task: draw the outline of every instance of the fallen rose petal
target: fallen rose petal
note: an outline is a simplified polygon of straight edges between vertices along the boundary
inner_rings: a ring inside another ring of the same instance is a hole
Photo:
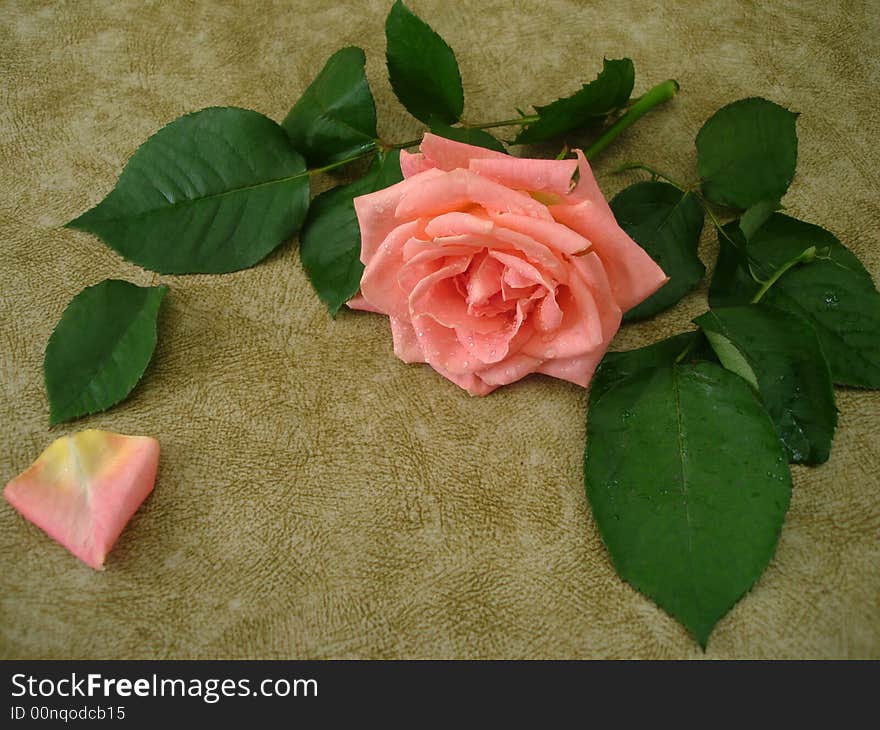
[[[54,440],[31,466],[6,485],[4,495],[8,502],[28,520],[37,526],[92,568],[101,569],[107,556],[127,523],[153,488],[158,465],[159,443],[155,438],[131,436],[96,430],[87,430]]]

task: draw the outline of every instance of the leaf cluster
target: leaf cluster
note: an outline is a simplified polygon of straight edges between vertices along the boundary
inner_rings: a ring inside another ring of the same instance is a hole
[[[705,123],[696,138],[699,184],[687,188],[641,163],[624,167],[650,170],[654,179],[627,187],[610,203],[619,223],[666,271],[671,281],[627,315],[630,320],[651,316],[672,306],[701,281],[705,269],[697,253],[705,214],[716,228],[720,247],[709,290],[709,310],[693,320],[698,329],[634,351],[608,353],[598,368],[591,390],[584,478],[595,518],[619,574],[685,625],[704,648],[714,625],[758,579],[774,553],[792,488],[788,463],[819,465],[829,458],[837,417],[833,384],[880,388],[880,295],[862,264],[831,232],[778,212],[795,172],[797,157],[796,114],[766,99],[748,98],[723,107]]]

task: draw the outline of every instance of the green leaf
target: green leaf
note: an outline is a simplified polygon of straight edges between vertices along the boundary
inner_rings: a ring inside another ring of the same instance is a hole
[[[364,267],[360,260],[361,243],[358,223],[353,203],[354,198],[389,186],[402,180],[399,162],[399,151],[394,150],[384,155],[377,155],[366,175],[353,183],[336,187],[318,196],[313,202],[301,235],[300,253],[303,266],[316,292],[334,316],[345,302],[357,293]]]
[[[479,129],[459,127],[453,127],[440,123],[433,123],[431,130],[433,133],[443,137],[464,143],[477,146],[504,153],[508,153],[501,142],[489,133]]]
[[[98,284],[88,287],[75,296],[65,310],[47,345],[44,360],[44,379],[50,406],[50,421],[52,425],[108,409],[125,398],[140,380],[152,356],[157,341],[156,324],[160,304],[168,290],[167,286],[142,287],[120,280],[106,280]]]
[[[609,114],[624,106],[630,98],[634,84],[634,64],[629,58],[612,60],[603,59],[603,69],[593,81],[585,85],[576,93],[547,105],[534,107],[539,119],[521,129],[512,144],[530,144],[549,139],[572,130],[600,122]]]
[[[833,381],[838,384],[880,389],[880,296],[870,276],[861,263],[833,234],[822,228],[775,212],[745,245],[741,232],[733,225],[725,226],[724,232],[735,244],[722,244],[723,263],[720,258],[710,289],[710,303],[713,307],[749,302],[758,286],[747,276],[750,268],[762,281],[810,247],[815,247],[820,255],[811,263],[797,266],[784,273],[760,301],[804,317],[814,327],[831,370]]]
[[[623,351],[610,351],[605,354],[591,381],[590,388],[591,398],[598,399],[618,383],[648,370],[680,363],[691,363],[702,360],[716,360],[701,329],[676,335],[635,350]]]
[[[183,116],[158,131],[139,147],[126,165],[113,191],[100,203],[66,226],[96,234],[125,258],[145,268],[162,273],[224,273],[253,266],[299,229],[308,207],[309,183],[304,161],[281,126],[255,111],[214,107]]]
[[[651,257],[671,279],[657,292],[624,315],[624,321],[633,321],[650,317],[669,308],[697,285],[705,273],[705,268],[698,256],[697,251],[704,218],[702,205],[694,195],[664,182],[639,182],[627,188],[614,197],[610,205],[619,224]]]
[[[329,58],[322,70],[287,115],[283,124],[295,147],[305,158],[310,167],[317,167],[352,157],[376,146],[377,124],[375,105],[365,74],[365,54],[361,48],[347,47],[338,51]]]
[[[452,124],[458,121],[463,111],[464,97],[459,68],[453,51],[433,29],[408,9],[401,0],[396,0],[386,20],[386,57],[391,85],[397,97],[412,115],[430,126],[436,122]]]
[[[741,216],[739,220],[739,226],[746,240],[750,239],[754,234],[766,221],[770,216],[774,212],[780,208],[780,201],[776,200],[770,201],[761,201],[749,207]]]
[[[779,201],[788,189],[795,172],[797,153],[796,114],[763,98],[746,98],[723,107],[704,124],[696,138],[699,172],[705,197],[716,204],[742,209],[747,209],[761,201]]]
[[[746,382],[713,362],[635,368],[634,374],[618,378],[605,374],[615,385],[604,390],[591,390],[585,468],[587,494],[599,529],[619,575],[682,623],[704,648],[715,624],[756,581],[773,555],[790,497],[791,483],[785,456],[769,417]],[[637,351],[603,362],[600,369],[625,367],[628,357],[644,357]]]
[[[718,234],[719,252],[709,289],[709,303],[711,307],[725,307],[749,303],[760,288],[760,283],[754,279],[749,269],[745,251],[746,243],[741,232],[735,231],[733,224],[728,224]]]
[[[814,329],[801,317],[762,303],[735,307],[713,309],[694,320],[704,331],[723,365],[746,379],[758,390],[791,462],[817,464],[827,461],[837,420],[837,415],[830,371]]]

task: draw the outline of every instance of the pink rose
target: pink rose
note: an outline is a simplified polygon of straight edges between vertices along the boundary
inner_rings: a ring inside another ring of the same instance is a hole
[[[419,155],[401,152],[402,183],[354,199],[362,240],[361,259],[365,266],[360,292],[348,306],[389,315],[395,354],[406,363],[426,363],[471,394],[483,395],[536,371],[586,386],[620,324],[622,312],[643,301],[668,280],[663,271],[617,224],[581,151],[575,160],[523,159],[425,134]]]

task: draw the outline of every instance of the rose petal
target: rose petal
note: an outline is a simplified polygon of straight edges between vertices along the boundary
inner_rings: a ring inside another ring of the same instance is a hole
[[[405,318],[408,316],[407,293],[398,285],[397,274],[403,264],[402,250],[404,245],[421,227],[417,220],[400,225],[392,231],[366,265],[361,280],[361,294],[368,304],[373,307],[372,311]]]
[[[519,300],[516,306],[516,314],[505,326],[493,332],[480,332],[475,330],[463,328],[456,328],[456,335],[459,342],[465,349],[469,353],[485,364],[491,364],[499,362],[508,356],[511,342],[519,333],[528,313],[532,307],[528,300]]]
[[[642,248],[625,233],[617,223],[594,178],[588,163],[580,150],[576,150],[579,161],[580,179],[577,187],[571,194],[565,204],[550,206],[549,210],[557,221],[568,226],[588,239],[593,245],[593,250],[599,255],[606,269],[615,301],[623,311],[628,310],[652,294],[669,279],[665,274]]]
[[[444,174],[436,174],[430,170],[408,179],[405,183],[430,175],[416,185],[410,187],[401,195],[394,214],[399,220],[409,220],[420,217],[434,216],[477,204],[489,211],[510,212],[552,220],[552,217],[545,206],[524,193],[510,189],[466,170],[458,169]]]
[[[405,179],[435,167],[420,153],[410,153],[405,150],[400,150],[399,162],[402,174]]]
[[[581,264],[575,264],[575,275],[570,277],[568,286],[557,293],[557,302],[563,313],[562,322],[552,333],[533,338],[523,349],[527,354],[546,360],[579,356],[600,346],[619,326],[621,313],[610,296],[610,292],[593,270],[594,265],[601,271],[601,263],[595,254],[590,253],[583,257],[572,257],[576,261],[589,258],[586,268],[587,275],[591,277],[589,282],[581,271]]]
[[[379,247],[391,231],[403,221],[395,220],[394,212],[404,194],[409,190],[423,181],[445,175],[441,170],[429,169],[386,188],[354,198],[354,205],[359,225],[361,238],[361,250],[360,259],[366,266],[372,258]]]
[[[569,381],[584,387],[588,385],[595,370],[620,326],[621,313],[618,308],[611,306],[599,307],[602,335],[602,340],[596,347],[580,355],[569,358],[558,358],[546,361],[538,368],[538,372]],[[610,285],[601,262],[597,256],[592,253],[586,256],[576,257],[572,260],[590,289],[595,295],[598,302],[612,303]]]
[[[601,259],[593,253],[583,256],[573,257],[572,262],[582,276],[599,307],[603,343],[606,347],[616,334],[620,327],[622,312],[618,307],[614,306],[610,283]]]
[[[441,368],[431,366],[441,375],[468,392],[471,396],[484,396],[495,390],[497,386],[488,384],[479,376],[473,373],[454,373],[445,371]]]
[[[541,363],[540,359],[520,353],[507,358],[503,361],[478,372],[480,379],[488,385],[494,387],[510,384],[537,370]]]
[[[426,132],[420,146],[420,151],[429,162],[436,167],[446,171],[450,171],[459,168],[467,169],[472,159],[482,159],[507,158],[508,155],[481,147],[470,145],[452,140]]]
[[[508,279],[506,283],[514,287],[535,284],[543,286],[549,290],[554,289],[554,284],[536,267],[518,256],[495,250],[490,250],[489,256],[496,259],[510,270],[515,273],[518,278]],[[506,282],[503,276],[502,285]],[[505,276],[509,275],[505,271]]]
[[[475,248],[468,246],[433,246],[423,248],[403,264],[397,275],[397,281],[408,297],[416,286],[427,277],[434,274],[444,266],[451,257],[461,257],[474,258]],[[457,276],[454,280],[456,290],[463,303],[466,299],[466,292],[461,289]],[[404,253],[408,250],[419,250],[411,247],[418,243],[424,243],[417,239],[411,239],[404,246]]]
[[[419,339],[422,351],[427,362],[446,377],[451,374],[462,375],[474,372],[479,363],[468,353],[458,340],[455,331],[439,323],[433,318],[427,315],[421,316],[416,315],[412,320],[413,326]]]
[[[478,174],[513,189],[554,193],[562,195],[568,194],[572,188],[572,178],[578,167],[578,159],[558,160],[518,158],[507,155],[496,157],[470,160],[469,169]]]
[[[425,225],[425,235],[432,239],[470,234],[477,235],[489,235],[494,227],[493,222],[486,217],[469,212],[454,211],[436,216]]]
[[[467,302],[473,314],[480,307],[485,305],[493,295],[501,291],[501,276],[505,267],[496,259],[490,257],[484,252],[471,267],[471,272],[467,287]]]
[[[583,387],[588,387],[596,368],[604,355],[607,348],[603,347],[576,357],[550,360],[544,362],[536,368],[536,372],[560,379],[568,381]]]
[[[360,292],[347,301],[347,305],[350,309],[382,314],[380,310],[368,302]]]
[[[589,249],[591,245],[590,241],[566,226],[559,223],[511,213],[491,213],[490,218],[498,226],[525,235],[538,242],[559,252],[571,255],[581,253]]]
[[[555,294],[548,291],[538,306],[536,314],[536,325],[539,330],[543,332],[550,332],[555,330],[561,325],[563,318],[563,313],[556,300]]]
[[[16,510],[92,568],[101,569],[107,555],[130,519],[153,488],[159,459],[159,442],[154,438],[129,436],[91,429],[56,439],[29,468],[9,482],[4,491],[5,498]]]
[[[411,323],[407,320],[397,317],[389,317],[394,349],[394,354],[405,363],[424,363],[425,359],[416,333]]]
[[[470,257],[461,257],[446,260],[445,264],[435,272],[423,278],[413,289],[409,297],[410,316],[414,319],[421,316],[430,317],[440,324],[448,328],[462,328],[475,333],[489,333],[496,332],[504,328],[509,320],[503,317],[476,316],[470,313],[467,303],[456,285],[455,277],[464,272],[470,264]]]

